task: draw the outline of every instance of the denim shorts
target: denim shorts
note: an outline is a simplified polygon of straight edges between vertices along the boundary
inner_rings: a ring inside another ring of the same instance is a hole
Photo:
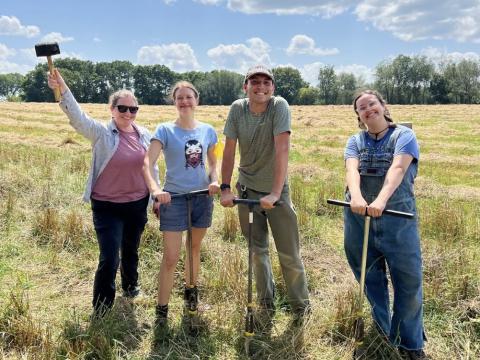
[[[160,207],[160,231],[184,231],[188,229],[187,206],[187,199],[183,197],[179,198],[173,198],[170,204],[162,204]],[[192,227],[199,228],[207,228],[211,226],[213,209],[213,197],[205,195],[196,196],[191,199],[191,205],[192,213],[191,215]]]

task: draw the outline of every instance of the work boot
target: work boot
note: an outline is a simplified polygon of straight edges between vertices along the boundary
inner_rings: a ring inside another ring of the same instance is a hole
[[[140,294],[140,288],[139,286],[135,286],[133,287],[129,287],[127,290],[123,289],[123,294],[122,292],[123,297],[127,298],[132,299],[136,297]]]
[[[154,336],[155,342],[162,342],[166,340],[168,333],[168,304],[166,305],[156,305],[155,312],[156,318],[155,316],[154,331]]]
[[[293,311],[293,318],[292,325],[295,327],[303,327],[307,321],[311,313],[311,307],[310,303],[307,303],[304,307],[298,308]]]
[[[428,360],[429,358],[422,349],[418,350],[408,350],[403,348],[399,348],[398,350],[400,355],[402,359],[409,360]]]
[[[275,315],[275,306],[273,301],[262,301],[254,312],[253,321],[254,332],[260,335],[266,336],[270,336],[273,326],[273,319]]]
[[[196,311],[198,306],[198,290],[197,286],[191,287],[185,286],[184,293],[184,306],[187,314],[190,311]]]

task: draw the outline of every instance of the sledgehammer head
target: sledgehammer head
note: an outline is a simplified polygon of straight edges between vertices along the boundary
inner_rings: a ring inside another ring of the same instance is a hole
[[[57,55],[55,54],[60,54],[60,51],[58,43],[54,42],[56,43],[43,43],[35,45],[36,56],[39,57]]]
[[[49,71],[53,76],[54,70],[53,63],[51,57],[53,55],[60,54],[60,51],[58,43],[54,42],[56,43],[43,43],[35,45],[35,49],[37,57],[41,57],[46,56],[48,64]],[[54,94],[56,102],[60,101],[60,92],[58,88],[54,88]]]

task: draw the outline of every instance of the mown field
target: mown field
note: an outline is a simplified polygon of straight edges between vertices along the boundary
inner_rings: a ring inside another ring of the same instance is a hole
[[[154,344],[153,329],[156,281],[162,249],[162,240],[154,217],[150,217],[141,246],[140,277],[145,298],[132,304],[119,296],[111,314],[102,322],[90,324],[92,285],[98,254],[89,205],[82,202],[81,198],[90,162],[90,144],[68,126],[66,117],[56,104],[0,103],[0,357],[8,359],[243,359],[243,319],[246,300],[246,243],[239,233],[234,210],[226,210],[216,204],[213,225],[203,243],[201,285],[202,318],[208,328],[195,340],[185,334],[181,319],[183,301],[181,295],[183,262],[179,262],[175,292],[172,297],[170,316],[173,334],[167,344]],[[416,185],[424,261],[425,326],[428,339],[426,350],[433,359],[480,359],[480,106],[391,106],[390,110],[396,122],[412,122],[421,147],[421,161]],[[344,184],[343,149],[349,135],[356,131],[356,118],[350,106],[313,106],[309,107],[292,107],[293,129],[289,170],[292,196],[298,214],[302,240],[302,254],[308,275],[313,311],[304,328],[294,330],[291,326],[291,317],[285,304],[283,282],[273,246],[272,257],[278,290],[277,311],[271,337],[255,339],[254,345],[259,359],[349,359],[352,355],[353,343],[351,339],[352,307],[357,288],[343,254],[343,223],[340,209],[326,205],[326,198],[342,198]],[[153,131],[157,123],[174,119],[176,110],[170,106],[142,106],[136,121]],[[368,359],[397,359],[398,355],[378,336],[368,320],[366,346]],[[220,136],[229,107],[200,106],[197,111],[198,119],[213,124]],[[109,120],[108,106],[87,104],[83,108],[96,118]]]

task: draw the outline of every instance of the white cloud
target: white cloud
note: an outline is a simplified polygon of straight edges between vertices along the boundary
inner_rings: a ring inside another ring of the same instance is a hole
[[[221,44],[214,48],[212,48],[207,51],[207,55],[211,58],[216,68],[222,68],[241,73],[245,73],[248,68],[256,64],[263,64],[268,67],[272,67],[272,62],[270,58],[270,45],[260,38],[256,37],[247,40],[245,44],[231,44],[227,45]]]
[[[72,37],[66,37],[61,34],[61,33],[56,32],[52,32],[42,37],[41,41],[46,43],[55,42],[59,43],[72,41],[75,39]]]
[[[286,51],[288,55],[304,54],[308,55],[319,56],[326,56],[338,54],[339,52],[338,48],[324,49],[315,47],[315,41],[311,38],[306,35],[298,34],[293,37],[290,41],[289,46]]]
[[[9,48],[5,45],[1,43],[0,44],[0,60],[3,60],[16,54],[16,50],[14,49]]]
[[[225,1],[223,0],[194,0],[194,2],[200,3],[206,5],[218,5],[223,2]]]
[[[321,62],[315,62],[313,63],[307,64],[300,68],[299,69],[303,79],[308,82],[313,86],[317,86],[318,84],[318,77],[319,71],[321,67],[325,66],[325,64]]]
[[[349,65],[336,67],[335,70],[336,74],[345,73],[350,73],[354,74],[357,78],[361,77],[362,79],[368,83],[372,83],[374,80],[374,76],[375,70],[364,65],[356,64],[351,64]]]
[[[161,64],[166,66],[175,71],[181,72],[182,71],[198,70],[200,67],[193,50],[189,44],[183,43],[171,43],[173,44],[148,46],[143,46],[137,53],[137,57],[139,64],[149,65],[154,64]]]
[[[421,50],[420,55],[423,55],[430,59],[434,64],[438,65],[444,62],[451,63],[457,63],[464,60],[480,61],[480,53],[472,52],[467,52],[463,53],[459,52],[450,52],[450,53],[445,50],[441,50],[440,48],[429,47]]]
[[[439,40],[448,39],[463,42],[471,41],[480,44],[480,0],[458,0],[454,1],[422,0],[340,0],[336,1],[330,0],[230,0],[196,0],[197,2],[208,5],[225,3],[230,10],[251,14],[303,15],[318,16],[325,18],[330,18],[346,12],[352,12],[356,15],[358,20],[365,22],[367,27],[373,26],[378,29],[389,32],[395,36],[405,41],[411,41],[429,39]],[[170,2],[175,0],[166,0]]]
[[[93,40],[93,42],[98,43],[102,42],[101,38],[97,37],[94,37]]]
[[[14,73],[18,73],[25,74],[29,71],[32,70],[32,66],[28,65],[20,64],[3,60],[0,59],[0,74]]]
[[[380,0],[364,0],[354,9],[358,19],[374,26],[381,30],[391,32],[395,36],[405,41],[432,39],[440,40],[445,39],[452,39],[462,42],[469,41],[480,42],[480,2],[476,0],[459,0],[453,1],[421,0],[417,1],[405,0],[390,1]]]
[[[335,1],[329,0],[299,0],[295,1],[287,0],[228,0],[228,7],[232,10],[250,14],[267,13],[271,13],[279,15],[306,15],[321,16],[325,18],[330,18],[346,11],[349,7],[354,5],[356,2],[352,0],[339,0]]]
[[[30,25],[26,26],[22,25],[19,19],[14,16],[8,16],[2,15],[4,16],[0,16],[0,35],[7,35],[24,36],[30,38],[36,36],[40,33],[40,29],[36,26]]]

